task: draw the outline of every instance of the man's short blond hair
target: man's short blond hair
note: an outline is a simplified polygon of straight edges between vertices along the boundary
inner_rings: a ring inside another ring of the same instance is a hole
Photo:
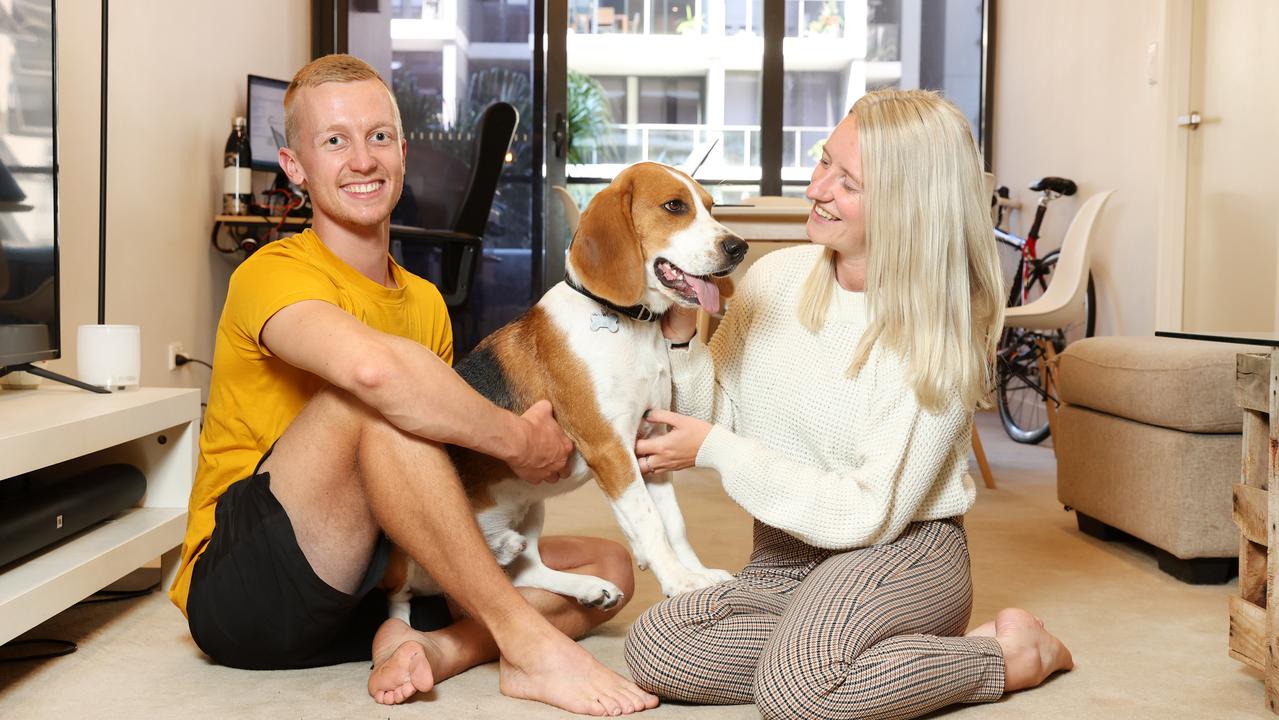
[[[294,102],[298,89],[305,87],[315,87],[332,82],[356,82],[370,80],[377,80],[386,88],[394,112],[397,135],[403,140],[403,132],[400,114],[394,94],[388,84],[372,66],[358,57],[346,54],[331,54],[312,61],[303,67],[296,73],[286,91],[283,102],[284,106],[286,143],[291,149],[297,137],[299,120],[294,110]]]

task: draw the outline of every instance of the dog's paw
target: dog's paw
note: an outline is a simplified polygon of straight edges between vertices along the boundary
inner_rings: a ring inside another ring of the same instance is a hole
[[[666,577],[659,578],[663,593],[668,597],[712,586],[733,579],[733,575],[722,570],[713,570],[707,569],[693,570],[685,568],[679,573]]]
[[[600,578],[590,577],[588,582],[580,590],[576,597],[583,606],[603,609],[607,610],[617,605],[624,598],[624,593],[614,584]]]
[[[510,528],[488,539],[499,566],[506,567],[527,548],[528,543],[526,537]]]
[[[706,576],[712,579],[711,585],[735,580],[735,576],[731,573],[727,571],[719,569],[707,569],[703,568],[702,573]]]

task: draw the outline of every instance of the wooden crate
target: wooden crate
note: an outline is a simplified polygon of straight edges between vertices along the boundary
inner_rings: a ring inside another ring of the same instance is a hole
[[[1233,518],[1241,533],[1239,561],[1239,595],[1230,599],[1229,655],[1264,673],[1266,703],[1271,712],[1279,713],[1279,590],[1275,587],[1279,578],[1279,464],[1279,349],[1268,354],[1238,354],[1237,359],[1236,403],[1244,410],[1241,483],[1234,485]]]

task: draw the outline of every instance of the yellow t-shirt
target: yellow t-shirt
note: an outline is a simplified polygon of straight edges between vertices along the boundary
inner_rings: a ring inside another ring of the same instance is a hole
[[[451,364],[454,346],[446,307],[436,286],[410,273],[388,258],[396,288],[386,288],[361,274],[330,251],[311,229],[265,246],[247,260],[232,275],[224,309],[218,325],[208,406],[200,439],[199,463],[189,505],[188,524],[182,549],[181,567],[169,595],[184,614],[195,560],[203,552],[214,529],[216,500],[234,483],[250,476],[261,458],[326,381],[273,356],[261,342],[260,333],[268,319],[284,307],[305,300],[323,300],[341,308],[376,330],[418,341]]]

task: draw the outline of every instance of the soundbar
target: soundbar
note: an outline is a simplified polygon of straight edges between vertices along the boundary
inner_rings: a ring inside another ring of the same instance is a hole
[[[69,537],[138,503],[146,491],[146,478],[140,470],[128,464],[111,464],[89,470],[33,488],[17,495],[5,493],[6,501],[0,504],[0,567],[22,558]]]

